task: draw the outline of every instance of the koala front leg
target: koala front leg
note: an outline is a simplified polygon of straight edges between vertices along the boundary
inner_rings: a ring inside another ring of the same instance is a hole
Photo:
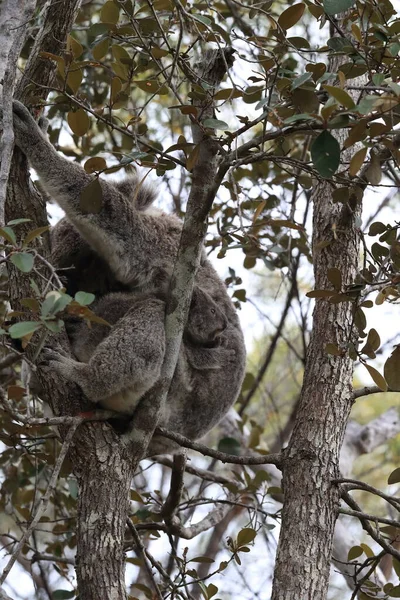
[[[78,362],[64,353],[60,346],[52,347],[44,347],[40,356],[40,365],[42,369],[54,371],[69,381],[76,382],[82,389],[86,380],[85,377],[85,369],[87,368],[87,364]]]
[[[112,327],[108,336],[94,349],[90,359],[87,363],[82,363],[64,355],[57,349],[46,349],[43,355],[49,369],[54,369],[62,376],[78,384],[88,399],[95,403],[100,403],[103,407],[120,412],[131,414],[136,407],[139,400],[156,382],[160,376],[165,350],[165,341],[164,320],[165,302],[154,298],[146,298],[137,301],[131,309]]]
[[[45,190],[61,207],[82,236],[96,253],[103,258],[110,267],[118,280],[128,284],[137,279],[143,268],[144,259],[149,263],[171,251],[168,246],[164,248],[162,243],[163,237],[163,225],[158,225],[158,220],[135,209],[132,199],[121,193],[116,185],[103,180],[98,180],[101,190],[100,210],[88,213],[81,206],[81,194],[95,181],[95,177],[86,173],[81,166],[66,159],[58,154],[26,107],[18,101],[13,102],[15,142],[28,158],[30,164],[37,172]],[[0,106],[0,121],[3,115]]]

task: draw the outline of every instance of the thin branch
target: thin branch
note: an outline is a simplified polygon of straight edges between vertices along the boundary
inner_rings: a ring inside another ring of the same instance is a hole
[[[173,464],[171,476],[170,489],[166,500],[162,508],[161,513],[166,523],[171,523],[173,518],[176,514],[180,503],[184,486],[184,475],[187,458],[187,451],[184,450],[173,457]]]
[[[387,392],[395,393],[399,393],[394,390],[389,389],[385,392],[383,392],[383,390],[377,386],[365,386],[365,387],[354,390],[353,395],[354,399],[357,399],[366,396],[378,393],[389,393]]]
[[[343,514],[355,517],[359,519],[366,519],[375,522],[386,524],[400,529],[400,521],[395,520],[368,514],[361,511],[342,508],[339,508],[338,513]]]
[[[385,550],[394,557],[400,560],[400,551],[396,550],[391,544],[387,543],[380,533],[378,528],[374,529],[369,522],[367,518],[360,517],[360,521],[363,528],[372,538],[375,541]],[[362,514],[362,510],[360,508],[358,504],[351,496],[348,492],[342,490],[342,496],[343,500],[347,503],[349,507],[358,512]]]
[[[223,485],[233,485],[237,486],[237,481],[232,478],[225,477],[221,475],[212,472],[212,471],[195,467],[187,463],[185,469],[187,473],[189,473],[198,477],[204,481],[208,481],[214,483],[219,483]],[[156,456],[157,463],[161,464],[168,467],[172,468],[174,462],[169,457],[165,456]]]
[[[282,460],[282,454],[273,454],[262,456],[236,456],[224,453],[210,448],[200,443],[192,441],[177,433],[172,432],[162,427],[157,427],[156,432],[157,435],[161,435],[170,439],[182,446],[196,451],[206,456],[209,456],[225,463],[244,465],[256,465],[273,464],[279,468],[280,468]]]
[[[136,529],[134,525],[130,519],[127,519],[127,525],[131,532],[137,548],[139,553],[140,553],[147,573],[151,584],[154,588],[156,596],[159,600],[164,600],[156,580],[152,571],[152,566],[146,554],[145,549],[143,545]]]
[[[273,357],[285,323],[297,287],[296,276],[297,267],[293,275],[292,283],[288,292],[284,308],[279,323],[273,336],[264,360],[259,370],[252,386],[243,401],[238,412],[241,417],[251,400],[255,392],[256,392],[270,365]]]
[[[353,489],[356,489],[369,492],[380,497],[386,501],[397,510],[400,510],[400,498],[388,495],[376,488],[364,482],[347,478],[340,478],[336,479],[332,479],[332,483],[336,484],[340,484],[346,492]]]

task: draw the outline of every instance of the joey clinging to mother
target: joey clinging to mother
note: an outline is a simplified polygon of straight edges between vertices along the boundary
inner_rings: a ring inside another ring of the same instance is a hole
[[[67,277],[67,292],[74,293],[79,290],[94,292],[97,298],[94,310],[107,310],[107,302],[118,304],[120,315],[106,334],[85,354],[79,348],[79,336],[71,336],[71,349],[78,360],[62,356],[53,349],[49,365],[62,373],[66,359],[76,363],[73,368],[84,370],[85,364],[96,357],[98,366],[97,377],[108,385],[101,399],[94,393],[95,379],[89,377],[81,387],[91,400],[123,413],[132,414],[137,402],[159,379],[165,351],[165,335],[164,326],[165,298],[179,243],[182,224],[178,218],[153,208],[154,195],[150,189],[133,178],[117,183],[100,180],[103,200],[101,210],[96,214],[83,212],[80,205],[81,192],[94,180],[80,166],[59,156],[22,103],[14,101],[14,128],[16,145],[22,150],[37,173],[46,192],[60,205],[66,215],[51,231],[53,265],[66,270],[62,273]],[[244,374],[245,348],[238,317],[224,285],[203,252],[194,285],[203,302],[192,304],[175,374],[159,424],[192,439],[202,436],[217,423],[237,398]],[[215,332],[210,324],[210,343],[202,337],[196,339],[196,312],[211,309],[223,316]],[[153,439],[148,454],[168,451],[172,446],[167,440],[160,442]],[[128,299],[127,310],[117,300]]]

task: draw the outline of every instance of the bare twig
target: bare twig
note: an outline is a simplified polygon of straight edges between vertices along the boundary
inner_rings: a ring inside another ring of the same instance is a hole
[[[359,517],[362,526],[365,531],[371,536],[373,540],[377,542],[381,547],[398,560],[400,560],[400,552],[396,549],[383,538],[380,533],[377,526],[375,530],[369,522],[368,518],[363,517]],[[351,496],[348,492],[342,490],[342,497],[346,504],[354,510],[362,514],[362,511],[357,503]]]
[[[218,459],[222,462],[227,463],[246,465],[251,465],[274,464],[279,468],[283,457],[279,454],[272,454],[264,456],[236,456],[224,453],[210,448],[200,443],[192,441],[177,433],[169,431],[159,426],[156,430],[156,435],[161,435],[176,442],[182,446],[196,451],[206,456]]]
[[[162,508],[161,513],[166,523],[170,523],[177,512],[184,486],[184,475],[187,458],[187,450],[182,451],[174,456],[171,477],[170,489],[166,500]]]
[[[129,518],[127,520],[127,524],[130,531],[131,532],[137,548],[142,557],[143,562],[151,584],[154,588],[156,596],[159,600],[164,600],[156,580],[152,571],[152,566],[146,554],[145,549],[143,545],[136,529],[134,525]]]

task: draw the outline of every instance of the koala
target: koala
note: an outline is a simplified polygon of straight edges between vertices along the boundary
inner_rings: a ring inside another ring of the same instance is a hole
[[[165,334],[164,325],[165,301],[161,298],[167,291],[180,239],[182,224],[178,218],[153,208],[154,193],[136,178],[129,178],[119,184],[99,179],[102,201],[98,211],[87,213],[81,206],[81,193],[95,180],[78,165],[59,156],[26,108],[16,100],[13,105],[15,141],[39,176],[46,193],[54,199],[67,215],[54,228],[51,234],[53,264],[62,271],[69,294],[79,290],[93,292],[98,299],[98,307],[118,305],[116,321],[107,333],[93,333],[92,346],[71,335],[71,349],[78,361],[53,350],[46,351],[48,364],[64,376],[78,382],[87,397],[91,400],[126,415],[132,415],[141,397],[156,385],[160,375],[165,353]],[[217,423],[236,399],[244,376],[245,360],[245,347],[238,317],[224,285],[203,252],[196,275],[195,286],[206,293],[212,301],[206,307],[219,323],[207,331],[207,316],[196,310],[196,295],[190,314],[176,370],[159,424],[191,439],[201,437]],[[147,455],[174,450],[176,446],[168,440],[154,436]],[[116,293],[129,295],[133,305],[124,304]]]
[[[216,303],[209,294],[196,285],[193,290],[188,320],[184,330],[184,342],[187,358],[192,367],[199,370],[210,369],[220,369],[228,365],[235,352],[220,346],[220,336],[227,326],[227,319]],[[93,323],[89,328],[78,316],[65,320],[66,329],[74,350],[75,357],[81,362],[87,363],[94,358],[97,346],[110,334],[110,327],[104,324]],[[136,305],[141,300],[157,298],[166,302],[164,294],[158,294],[154,296],[134,295],[125,292],[114,292],[104,296],[94,304],[93,309],[96,315],[100,317],[110,325],[114,325]]]
[[[156,363],[165,350],[165,343],[160,326],[162,319],[155,321],[159,329],[154,330],[151,343],[142,338],[148,331],[142,328],[142,323],[157,310],[165,312],[165,301],[155,295],[142,294],[137,296],[125,293],[114,293],[102,297],[94,308],[96,315],[113,325],[111,333],[107,325],[93,323],[90,329],[82,322],[73,332],[69,329],[69,336],[77,360],[65,355],[61,348],[45,348],[41,355],[42,365],[57,371],[63,377],[78,384],[89,399],[94,403],[98,402],[105,408],[128,414],[134,412],[138,402],[148,387],[146,379],[141,379],[134,385],[130,385],[132,380],[131,372],[136,369],[143,370],[143,365],[137,362],[137,355],[129,352],[129,341],[132,337],[147,350],[147,355],[142,355],[143,360]],[[235,351],[218,345],[220,336],[227,326],[227,320],[216,304],[208,294],[196,286],[193,291],[191,309],[184,332],[185,338],[189,341],[182,347],[179,359],[180,371],[179,376],[186,389],[192,388],[192,368],[199,371],[216,370],[229,366],[235,359]]]

